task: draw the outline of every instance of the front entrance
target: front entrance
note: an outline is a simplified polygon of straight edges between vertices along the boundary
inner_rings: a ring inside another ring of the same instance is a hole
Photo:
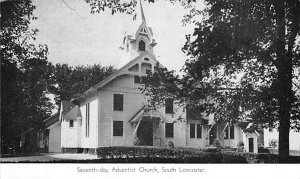
[[[254,138],[249,138],[249,152],[254,152]]]
[[[139,127],[137,131],[137,136],[143,145],[149,146],[153,146],[153,120],[149,119],[148,119],[145,117],[143,117],[142,121],[140,123]]]

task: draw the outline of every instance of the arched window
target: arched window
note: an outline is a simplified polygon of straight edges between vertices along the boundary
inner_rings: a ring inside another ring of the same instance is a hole
[[[142,39],[139,43],[139,51],[145,51],[145,43]]]

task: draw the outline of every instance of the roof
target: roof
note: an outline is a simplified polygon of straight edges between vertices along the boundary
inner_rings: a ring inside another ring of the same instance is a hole
[[[65,115],[76,105],[72,103],[73,102],[63,100],[61,103],[61,108],[62,106],[61,111],[62,109],[62,115]]]
[[[59,121],[59,112],[58,112],[54,114],[48,118],[43,121],[45,125],[46,128],[50,126],[58,121]]]
[[[77,105],[71,109],[64,117],[65,120],[71,120],[75,119],[79,117],[82,117],[81,111],[79,106]]]
[[[131,67],[133,64],[134,66],[136,62],[143,57],[147,55],[151,57],[151,59],[153,59],[156,64],[157,62],[156,57],[151,54],[152,53],[144,52],[137,56],[132,60],[125,65],[114,73],[110,75],[106,78],[95,85],[84,92],[83,93],[80,97],[79,97],[75,99],[84,98],[85,94],[87,94],[89,93],[100,89],[117,77],[127,73],[123,73],[124,70]],[[159,62],[160,68],[164,68],[163,67]]]
[[[165,116],[158,111],[154,111],[152,110],[148,112],[145,112],[145,106],[144,106],[134,115],[133,116],[129,121],[130,122],[135,123],[140,121],[144,116],[151,117],[151,119],[161,119],[163,123],[164,122],[167,122],[166,117],[167,116]],[[171,120],[171,121],[175,122],[172,120]]]

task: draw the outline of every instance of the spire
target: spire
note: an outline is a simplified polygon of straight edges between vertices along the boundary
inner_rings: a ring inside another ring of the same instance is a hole
[[[146,21],[143,9],[142,5],[141,0],[140,1],[140,7],[141,11],[142,21],[146,22]]]

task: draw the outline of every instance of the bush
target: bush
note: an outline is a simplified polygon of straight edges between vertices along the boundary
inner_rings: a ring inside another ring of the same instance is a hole
[[[138,146],[143,146],[144,144],[144,143],[141,139],[137,138],[135,138],[133,144],[133,145]]]
[[[240,152],[244,152],[244,144],[241,140],[240,142],[238,142],[237,146],[237,150],[235,151]]]
[[[173,142],[171,141],[169,141],[168,144],[168,148],[174,150],[175,147]]]
[[[219,140],[214,140],[213,142],[213,146],[215,147],[219,147],[217,148],[221,147]]]
[[[278,156],[279,155],[262,153],[262,154],[249,153],[223,152],[216,152],[218,148],[203,149],[183,148],[178,148],[174,150],[173,149],[163,148],[139,147],[135,146],[136,147],[113,146],[115,147],[101,147],[97,148],[97,152],[98,158],[102,158],[94,162],[117,163],[279,163]],[[300,163],[300,156],[290,156],[290,159],[289,163]]]
[[[277,139],[273,139],[269,142],[269,146],[276,149],[278,146],[278,140]]]

